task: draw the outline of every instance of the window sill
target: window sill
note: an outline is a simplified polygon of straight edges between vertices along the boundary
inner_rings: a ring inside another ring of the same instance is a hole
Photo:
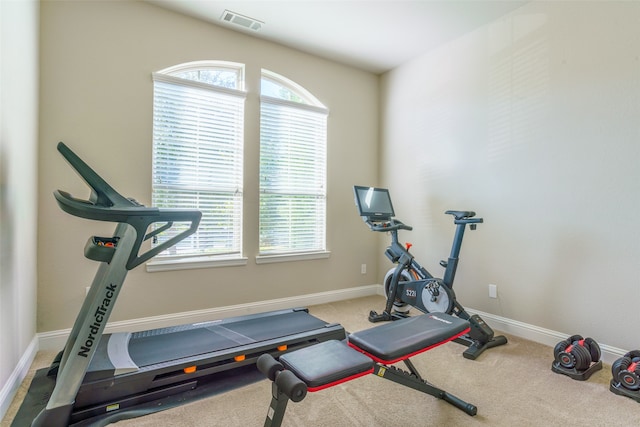
[[[289,254],[267,255],[260,255],[256,256],[256,264],[263,264],[283,262],[300,261],[312,260],[319,259],[325,259],[330,257],[331,251],[322,251],[320,252],[313,252],[301,253]]]
[[[180,270],[224,267],[243,266],[247,264],[247,257],[192,257],[190,258],[156,259],[146,264],[146,270],[151,273],[156,272]]]

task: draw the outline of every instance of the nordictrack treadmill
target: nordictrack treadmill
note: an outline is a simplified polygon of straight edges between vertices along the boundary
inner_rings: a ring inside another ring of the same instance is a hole
[[[303,308],[277,311],[135,333],[102,334],[104,330],[128,271],[138,266],[195,232],[202,214],[195,210],[162,209],[144,206],[119,194],[63,143],[59,143],[57,149],[92,189],[89,200],[78,199],[61,190],[54,191],[54,195],[61,209],[72,215],[92,220],[113,222],[117,224],[113,237],[91,237],[85,247],[85,257],[101,263],[63,350],[51,367],[38,372],[12,426],[27,425],[53,427],[75,425],[100,425],[126,418],[135,417],[208,395],[206,391],[223,374],[235,382],[235,372],[251,367],[262,353],[270,353],[276,357],[287,351],[328,340],[346,338],[342,325],[327,323],[311,315]],[[141,244],[165,231],[173,233],[167,241],[141,253]],[[170,396],[178,396],[167,405]]]

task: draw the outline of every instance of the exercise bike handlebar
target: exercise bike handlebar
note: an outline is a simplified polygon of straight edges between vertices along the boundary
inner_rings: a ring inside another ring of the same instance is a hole
[[[126,223],[134,227],[137,233],[136,243],[129,258],[126,269],[131,269],[144,262],[177,243],[195,232],[199,225],[202,214],[197,210],[175,209],[162,209],[154,207],[147,207],[132,199],[124,197],[114,189],[70,149],[61,141],[56,148],[89,186],[92,191],[88,200],[73,197],[70,193],[60,190],[54,191],[54,195],[61,209],[69,214],[87,219],[120,223]],[[147,240],[170,228],[174,222],[189,222],[189,227],[161,244],[154,247],[143,254],[138,256],[139,249],[143,241]],[[149,226],[160,222],[166,224],[147,234]]]
[[[411,226],[407,225],[396,219],[391,219],[387,221],[382,222],[376,221],[371,221],[370,219],[366,219],[365,222],[369,227],[372,231],[383,232],[388,232],[398,230],[406,230],[410,231],[413,229]]]
[[[372,221],[369,217],[364,221],[372,231],[383,232],[389,232],[399,230],[405,230],[412,231],[412,226],[407,225],[396,219],[392,218],[386,221]],[[466,224],[475,225],[473,224],[483,223],[483,218],[475,217],[475,212],[469,211],[453,211],[449,210],[444,213],[449,214],[454,216],[454,224]]]

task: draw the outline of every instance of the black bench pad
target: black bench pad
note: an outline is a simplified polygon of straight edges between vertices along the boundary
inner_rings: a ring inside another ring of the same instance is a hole
[[[352,349],[344,341],[330,340],[281,355],[279,361],[287,368],[308,385],[308,391],[316,391],[369,374],[373,371],[373,361],[363,354]]]
[[[469,323],[465,320],[443,313],[431,313],[402,319],[350,334],[348,338],[350,346],[368,355],[375,361],[389,364],[410,358],[415,355],[452,340],[469,332]]]

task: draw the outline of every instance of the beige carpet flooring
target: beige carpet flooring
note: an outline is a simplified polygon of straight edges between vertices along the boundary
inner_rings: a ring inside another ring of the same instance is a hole
[[[610,366],[606,365],[586,381],[578,381],[551,371],[554,349],[510,335],[508,345],[488,350],[474,362],[461,357],[464,347],[455,343],[449,343],[417,356],[411,360],[426,380],[477,406],[478,414],[473,418],[441,400],[371,375],[315,393],[311,393],[300,403],[289,403],[283,424],[284,427],[303,426],[349,427],[396,426],[408,427],[427,426],[502,426],[506,427],[525,426],[569,426],[590,427],[640,426],[640,402],[609,392]],[[271,383],[265,380],[224,394],[144,417],[118,422],[117,426],[157,427],[162,426],[262,426],[270,403]],[[349,332],[373,327],[366,319],[370,309],[382,309],[384,301],[381,297],[369,297],[310,307],[310,312],[325,321],[341,323]],[[48,364],[54,353],[40,353],[0,426],[9,427],[35,370]]]

